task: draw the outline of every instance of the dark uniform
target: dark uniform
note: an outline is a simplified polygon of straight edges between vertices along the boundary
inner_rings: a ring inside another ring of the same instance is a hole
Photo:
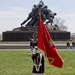
[[[34,54],[35,51],[34,46],[34,39],[31,39],[30,46],[31,51],[31,55]]]
[[[70,48],[70,43],[69,40],[66,44],[67,48],[68,51]]]
[[[37,41],[33,39],[32,39],[30,43],[31,55],[34,54],[35,54],[35,47],[37,47]]]
[[[30,48],[32,46],[34,49],[34,41],[31,41],[30,44]]]
[[[44,71],[44,57],[40,52],[39,54],[37,53],[33,55],[32,58],[34,64],[33,67],[33,71],[31,72],[36,73],[35,75],[38,73],[40,74],[41,72],[41,75],[43,75]]]
[[[34,46],[36,49],[37,45],[37,41],[38,40],[34,39]]]
[[[73,40],[72,42],[72,48],[74,52],[75,50],[75,42]]]

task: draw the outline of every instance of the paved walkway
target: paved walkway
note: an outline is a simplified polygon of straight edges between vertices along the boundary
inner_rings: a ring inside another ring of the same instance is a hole
[[[30,49],[30,48],[29,44],[0,44],[0,49]],[[59,49],[66,49],[66,45],[64,44],[55,44],[58,50]]]

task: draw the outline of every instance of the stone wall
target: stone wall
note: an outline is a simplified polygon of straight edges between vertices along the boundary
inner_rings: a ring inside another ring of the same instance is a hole
[[[8,32],[3,32],[2,37],[3,37],[3,41],[30,41],[31,38],[37,38],[37,32],[33,32],[25,31],[6,31]],[[58,40],[56,41],[61,40],[69,40],[70,38],[70,32],[50,32],[51,36],[53,40]]]

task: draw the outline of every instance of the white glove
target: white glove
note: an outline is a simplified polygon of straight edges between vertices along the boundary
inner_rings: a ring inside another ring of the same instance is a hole
[[[40,67],[42,64],[37,65]]]
[[[34,64],[35,67],[38,65]]]

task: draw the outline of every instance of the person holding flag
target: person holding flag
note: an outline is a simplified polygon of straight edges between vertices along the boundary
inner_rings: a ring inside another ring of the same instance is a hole
[[[43,75],[44,73],[44,55],[41,54],[43,53],[39,52],[41,51],[37,49],[39,48],[35,48],[36,50],[35,49],[35,54],[32,55],[33,65],[33,71],[32,71],[34,75]]]

